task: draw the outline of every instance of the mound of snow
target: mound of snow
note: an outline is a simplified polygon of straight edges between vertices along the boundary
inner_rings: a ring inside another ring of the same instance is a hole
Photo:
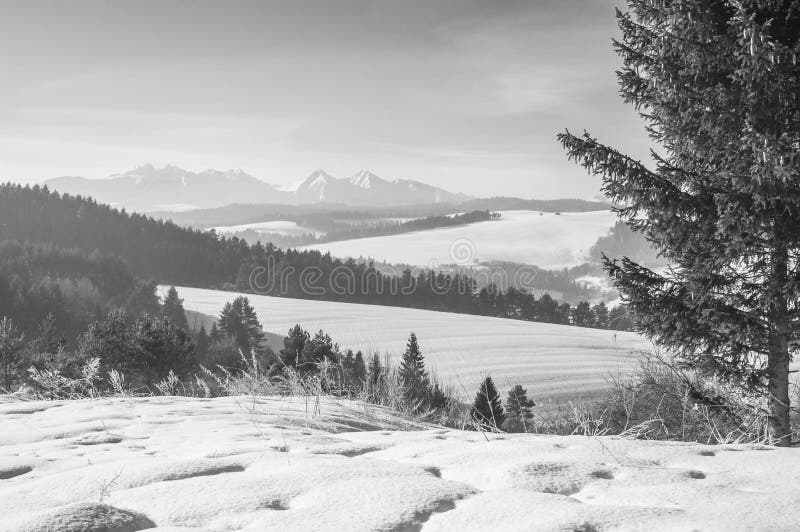
[[[264,398],[242,397],[211,399],[159,397],[30,403],[26,409],[0,403],[4,415],[0,421],[0,464],[26,465],[26,472],[0,481],[0,531],[98,530],[121,531],[152,530],[321,530],[475,530],[792,530],[800,520],[795,491],[800,481],[800,462],[796,450],[754,446],[711,446],[605,438],[483,434],[408,423],[381,408],[324,398]],[[104,443],[84,444],[97,429],[85,420],[105,419],[115,438]]]

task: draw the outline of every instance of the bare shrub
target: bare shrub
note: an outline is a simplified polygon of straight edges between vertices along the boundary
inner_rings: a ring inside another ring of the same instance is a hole
[[[605,425],[610,433],[641,439],[679,440],[711,444],[728,443],[762,443],[768,441],[768,417],[765,398],[744,392],[742,388],[679,366],[672,360],[658,352],[641,352],[639,367],[630,375],[614,375],[609,380],[609,390],[600,403]]]

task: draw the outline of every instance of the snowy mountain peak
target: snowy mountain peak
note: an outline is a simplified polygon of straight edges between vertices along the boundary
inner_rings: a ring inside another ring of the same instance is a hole
[[[367,170],[361,170],[351,177],[350,176],[349,182],[353,185],[362,188],[371,188],[380,183],[388,183],[388,181],[384,180],[375,174]]]

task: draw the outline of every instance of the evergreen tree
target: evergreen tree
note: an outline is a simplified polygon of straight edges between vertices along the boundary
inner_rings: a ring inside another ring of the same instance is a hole
[[[366,380],[366,368],[363,354],[360,350],[356,353],[353,368],[353,379],[357,382],[363,384]]]
[[[211,344],[215,343],[225,336],[219,329],[216,320],[212,325],[209,334],[209,340]]]
[[[178,292],[174,286],[171,286],[164,298],[161,310],[163,315],[170,319],[173,324],[177,327],[184,330],[188,330],[188,323],[183,304],[183,299],[179,298]]]
[[[610,328],[614,330],[629,331],[634,330],[634,324],[624,304],[619,304],[609,311],[609,318]]]
[[[178,327],[167,317],[153,317],[145,315],[137,320],[135,326],[135,357],[121,361],[121,368],[124,372],[142,379],[143,384],[152,383],[164,378],[172,370],[179,375],[185,373],[191,365],[194,352],[194,345],[185,330]]]
[[[21,359],[20,355],[24,346],[24,336],[19,330],[10,318],[4,316],[0,321],[0,364],[2,368],[4,387],[6,391],[10,391],[13,382]]]
[[[593,312],[588,302],[582,301],[574,308],[572,319],[573,325],[581,327],[593,327],[595,321]]]
[[[634,314],[639,327],[659,344],[673,350],[682,362],[762,394],[768,400],[770,433],[777,445],[790,446],[789,362],[800,344],[800,287],[797,276],[800,239],[800,158],[798,152],[800,125],[800,0],[770,0],[657,2],[628,0],[629,12],[617,14],[623,38],[614,45],[625,63],[618,76],[622,96],[639,110],[652,140],[663,148],[659,155],[653,151],[654,167],[650,167],[598,142],[587,133],[578,137],[567,132],[558,136],[572,158],[603,179],[603,190],[632,229],[645,235],[674,268],[660,274],[627,259],[604,259],[605,268]]]
[[[196,336],[195,345],[195,351],[198,357],[204,357],[208,350],[209,342],[209,338],[206,332],[205,326],[202,324]]]
[[[484,427],[490,427],[496,429],[500,429],[505,421],[505,415],[501,400],[491,377],[487,376],[481,384],[474,400],[471,411],[471,418]]]
[[[420,403],[424,400],[429,382],[427,372],[425,368],[424,357],[421,352],[418,343],[416,335],[412,332],[409,338],[405,352],[402,356],[398,372],[399,383],[403,391],[407,403],[411,406],[421,406]]]
[[[38,334],[31,347],[40,353],[44,353],[53,354],[57,353],[64,348],[66,343],[64,338],[60,333],[57,326],[55,316],[50,312],[41,323],[38,330]]]
[[[530,421],[533,417],[532,408],[536,403],[527,397],[527,390],[520,385],[516,385],[509,391],[506,403],[505,412],[506,418],[503,427],[505,431],[515,433],[528,431]]]
[[[254,309],[246,296],[239,296],[231,302],[226,303],[222,310],[218,321],[220,331],[234,339],[244,356],[249,356],[260,353],[265,347],[265,335]]]
[[[297,364],[298,369],[305,372],[313,372],[317,370],[319,362],[327,361],[335,363],[339,361],[340,357],[339,347],[329,335],[320,330],[310,340],[306,341]]]
[[[609,312],[607,307],[604,302],[599,302],[601,303],[596,304],[592,309],[594,316],[594,327],[602,329],[608,329],[610,326],[610,321]]]
[[[284,366],[292,368],[296,368],[300,360],[306,344],[310,339],[310,334],[298,324],[291,328],[283,341],[283,347],[279,352],[279,357]]]
[[[374,397],[381,385],[384,378],[384,369],[381,363],[379,355],[376,352],[371,359],[367,371],[367,385],[370,396],[374,398]]]

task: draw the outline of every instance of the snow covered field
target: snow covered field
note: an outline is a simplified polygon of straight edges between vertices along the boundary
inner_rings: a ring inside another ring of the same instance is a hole
[[[274,233],[286,236],[296,236],[309,233],[317,235],[319,233],[313,229],[300,226],[295,222],[289,221],[269,221],[265,222],[261,222],[231,226],[222,226],[212,228],[219,234],[233,234],[238,232],[251,231],[262,234]]]
[[[368,355],[376,352],[397,359],[401,355],[410,332],[416,332],[428,366],[447,382],[452,383],[470,399],[481,380],[488,372],[502,391],[521,383],[537,400],[547,398],[590,398],[605,388],[608,373],[629,368],[636,362],[631,350],[648,346],[640,336],[630,333],[402,308],[258,296],[243,294],[249,298],[267,332],[285,335],[296,323],[313,332],[322,329],[346,348],[361,349]],[[225,303],[241,294],[229,292],[177,287],[185,309],[216,317]]]
[[[158,397],[51,402],[0,402],[0,532],[134,531],[148,529],[164,531],[426,531],[701,530],[706,531],[795,530],[800,521],[797,488],[800,484],[800,462],[794,449],[742,446],[707,447],[699,445],[604,438],[482,434],[437,428],[405,432],[403,422],[381,409],[355,403],[295,398],[230,398],[208,399]]]
[[[581,213],[540,213],[536,211],[501,211],[502,219],[495,221],[480,222],[464,226],[435,229],[404,234],[309,245],[304,248],[329,252],[336,257],[369,257],[380,261],[421,266],[452,264],[468,265],[478,261],[508,261],[534,265],[549,269],[575,266],[584,262],[590,248],[602,236],[606,235],[616,221],[616,215],[610,211],[600,211]]]

